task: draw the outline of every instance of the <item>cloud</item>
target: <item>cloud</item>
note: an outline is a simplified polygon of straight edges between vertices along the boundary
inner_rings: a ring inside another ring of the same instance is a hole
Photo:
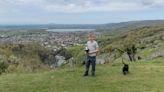
[[[164,0],[70,0],[70,2],[65,2],[64,0],[60,2],[52,2],[48,3],[41,7],[45,10],[55,12],[82,12],[99,11],[111,12],[118,11],[129,11],[142,10],[155,8],[164,7]]]
[[[106,11],[104,12],[127,11],[132,11],[141,10],[157,8],[164,7],[164,0],[0,0],[0,11],[11,10],[11,11],[15,9],[16,10],[22,9],[19,7],[32,8],[38,8],[44,11],[51,12],[67,12],[71,13],[86,12],[94,12],[96,11],[101,12]]]

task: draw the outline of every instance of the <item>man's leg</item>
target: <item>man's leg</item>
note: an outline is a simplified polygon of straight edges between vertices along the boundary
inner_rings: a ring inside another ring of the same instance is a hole
[[[90,65],[90,61],[91,60],[87,59],[86,64],[86,70],[84,76],[87,76],[88,74],[89,69]]]
[[[92,76],[95,76],[95,72],[96,62],[96,57],[92,57],[91,61],[92,60],[91,64],[92,62]]]

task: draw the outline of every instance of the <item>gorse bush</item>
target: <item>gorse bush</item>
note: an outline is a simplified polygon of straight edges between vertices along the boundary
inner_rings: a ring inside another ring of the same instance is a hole
[[[21,69],[21,71],[35,71],[41,69],[48,69],[52,61],[53,63],[54,59],[54,58],[57,53],[56,53],[52,50],[48,48],[46,48],[37,43],[34,43],[18,44],[10,42],[3,42],[5,43],[0,43],[0,66],[1,70],[0,71],[1,73],[7,71],[9,72],[20,71],[19,69]]]
[[[6,71],[7,67],[8,67],[7,60],[5,56],[0,55],[0,74]]]

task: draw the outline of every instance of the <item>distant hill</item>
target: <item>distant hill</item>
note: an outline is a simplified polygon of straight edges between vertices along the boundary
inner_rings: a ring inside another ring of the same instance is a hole
[[[96,29],[98,25],[99,24],[43,24],[41,25],[0,25],[0,29],[3,30],[10,30],[25,29]]]
[[[133,21],[125,22],[115,23],[99,24],[40,24],[36,25],[38,24],[32,25],[33,24],[29,25],[0,25],[0,30],[10,30],[25,29],[97,29],[97,31],[124,31],[134,29],[138,27],[148,26],[157,25],[161,25],[163,24],[164,26],[164,20],[145,20],[141,21]]]
[[[144,20],[142,21],[132,21],[126,22],[116,23],[112,23],[104,24],[98,27],[97,30],[100,31],[127,31],[138,28],[139,27],[149,26],[164,25],[164,20]]]

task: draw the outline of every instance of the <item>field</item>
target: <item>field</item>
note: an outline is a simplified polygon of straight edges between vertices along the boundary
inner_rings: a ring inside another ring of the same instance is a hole
[[[85,77],[82,76],[84,72],[84,67],[85,66],[81,67],[74,68],[74,70],[67,68],[61,68],[57,70],[49,71],[45,72],[29,73],[25,73],[21,74],[17,73],[7,74],[2,74],[0,77],[0,92],[164,92],[164,60],[163,58],[159,58],[151,61],[145,61],[129,62],[130,68],[130,72],[128,75],[124,76],[121,71],[121,67],[122,67],[121,63],[98,65],[97,66],[96,76],[94,77],[91,76]]]

